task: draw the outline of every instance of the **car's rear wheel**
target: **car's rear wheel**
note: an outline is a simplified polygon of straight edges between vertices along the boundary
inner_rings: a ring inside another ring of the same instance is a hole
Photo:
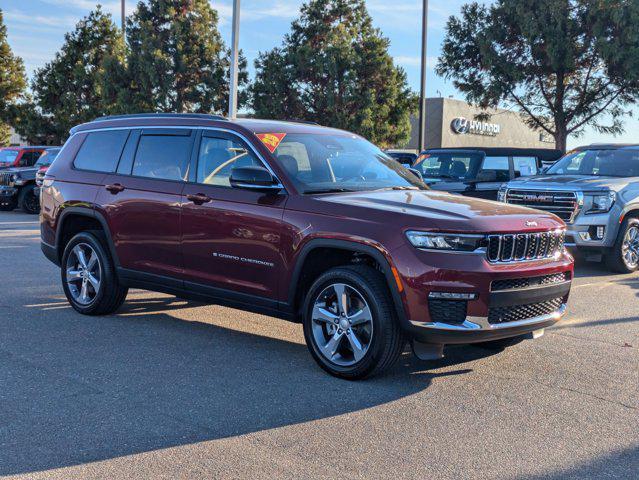
[[[614,271],[621,273],[631,273],[639,270],[639,218],[628,217],[622,223],[615,244],[612,249],[611,253],[607,257],[607,261],[610,268]]]
[[[82,232],[73,237],[66,246],[61,263],[61,274],[64,292],[68,300],[74,309],[83,314],[90,315],[100,315],[112,313],[120,307],[125,300],[128,290],[120,285],[114,270],[111,257],[100,238],[101,234],[97,232]]]
[[[304,332],[307,345],[312,356],[322,368],[332,375],[347,379],[360,379],[377,374],[393,365],[401,354],[405,341],[397,321],[390,294],[384,276],[373,268],[363,265],[332,268],[320,276],[311,287],[304,303]]]
[[[24,187],[20,190],[18,202],[26,213],[33,214],[38,214],[40,211],[39,197],[35,194],[35,185],[31,184]]]

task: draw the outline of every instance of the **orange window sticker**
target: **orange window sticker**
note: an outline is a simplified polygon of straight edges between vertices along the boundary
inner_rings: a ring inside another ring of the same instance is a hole
[[[263,143],[268,149],[272,154],[276,150],[280,143],[286,135],[286,133],[260,133],[256,135]]]

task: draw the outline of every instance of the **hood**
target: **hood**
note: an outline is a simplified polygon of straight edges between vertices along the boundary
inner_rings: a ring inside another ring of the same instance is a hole
[[[630,179],[622,177],[588,176],[589,175],[544,175],[528,177],[512,181],[507,184],[508,188],[516,189],[551,190],[590,191],[603,191],[607,190],[618,191],[622,189],[630,183]]]
[[[382,223],[390,228],[411,229],[424,229],[468,233],[484,233],[542,231],[561,227],[565,224],[553,214],[523,207],[435,191],[391,190],[322,195],[315,197],[318,209],[333,215],[338,212],[343,215]]]

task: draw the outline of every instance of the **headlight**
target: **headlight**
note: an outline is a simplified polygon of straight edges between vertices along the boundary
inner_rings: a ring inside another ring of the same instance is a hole
[[[506,185],[502,185],[499,190],[497,196],[497,200],[500,202],[506,202],[507,191],[507,187]]]
[[[586,214],[605,213],[609,211],[614,204],[616,195],[615,192],[607,192],[607,193],[595,195],[586,195],[585,197],[587,201],[586,203],[587,207]]]
[[[416,247],[421,249],[436,250],[442,250],[466,252],[472,252],[480,247],[485,239],[484,235],[474,235],[447,233],[439,233],[412,231],[407,231],[406,235],[411,244]]]

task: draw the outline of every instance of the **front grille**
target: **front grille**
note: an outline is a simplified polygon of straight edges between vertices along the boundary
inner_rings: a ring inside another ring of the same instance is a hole
[[[432,322],[436,322],[452,324],[460,324],[465,321],[467,314],[467,301],[451,300],[434,300],[432,299],[428,301],[430,318]]]
[[[0,185],[5,186],[11,186],[11,180],[12,174],[10,173],[4,173],[0,172]]]
[[[550,314],[559,310],[563,302],[562,297],[538,303],[525,305],[501,307],[494,307],[489,309],[488,321],[492,324],[496,324],[529,319]]]
[[[491,287],[491,291],[498,291],[520,289],[538,286],[550,285],[570,281],[571,277],[570,272],[564,272],[560,273],[542,276],[523,278],[497,280],[492,282]]]
[[[492,263],[519,261],[550,258],[563,251],[565,231],[561,230],[557,230],[547,232],[520,234],[512,234],[490,235],[488,238],[487,259]]]
[[[524,206],[546,211],[555,214],[567,223],[572,223],[577,212],[578,208],[578,201],[575,192],[551,192],[539,191],[517,190],[508,190],[506,196],[506,203]]]

